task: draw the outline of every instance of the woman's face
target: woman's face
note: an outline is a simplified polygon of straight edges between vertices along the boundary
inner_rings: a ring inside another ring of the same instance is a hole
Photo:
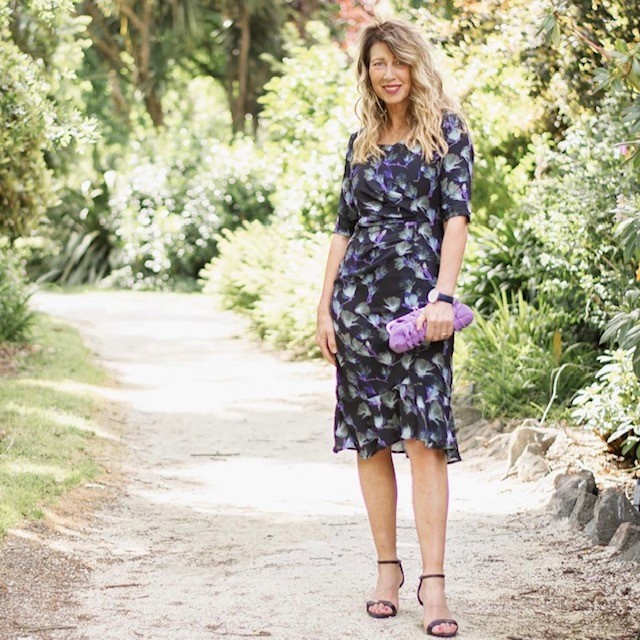
[[[368,71],[371,84],[376,95],[388,105],[394,105],[401,104],[408,100],[411,88],[411,70],[409,65],[398,60],[385,43],[377,42],[370,48],[370,59]]]

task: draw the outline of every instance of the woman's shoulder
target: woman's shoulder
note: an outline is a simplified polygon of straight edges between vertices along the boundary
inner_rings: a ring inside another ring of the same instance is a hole
[[[449,131],[453,129],[461,129],[466,131],[468,127],[464,118],[460,113],[453,111],[447,111],[449,110],[443,112],[442,117],[442,126],[445,131]]]
[[[468,138],[469,132],[467,123],[461,114],[453,111],[444,111],[442,118],[442,130],[448,143],[456,142],[463,138]]]

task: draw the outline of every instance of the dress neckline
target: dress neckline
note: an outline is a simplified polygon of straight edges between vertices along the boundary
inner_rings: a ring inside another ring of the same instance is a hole
[[[404,141],[397,141],[399,142],[383,144],[382,143],[378,143],[378,146],[385,147],[391,147],[399,145],[405,145],[406,147],[406,142]]]

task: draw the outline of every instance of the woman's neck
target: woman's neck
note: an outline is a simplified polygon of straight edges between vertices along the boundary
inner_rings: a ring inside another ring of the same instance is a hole
[[[381,133],[380,143],[387,144],[395,144],[393,143],[404,141],[411,128],[409,123],[405,115],[388,118]]]
[[[406,105],[402,104],[392,105],[387,105],[387,125],[386,129],[389,131],[399,131],[407,127],[408,121],[408,110]]]

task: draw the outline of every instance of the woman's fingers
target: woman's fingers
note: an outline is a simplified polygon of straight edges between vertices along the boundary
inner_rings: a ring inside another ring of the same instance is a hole
[[[333,329],[329,332],[328,331],[327,341],[329,349],[329,350],[333,356],[337,353],[337,345],[335,337],[335,333]]]
[[[453,333],[453,309],[448,303],[440,302],[426,305],[421,316],[425,318],[422,322],[426,322],[426,331],[425,340],[429,342],[441,341],[450,338]],[[417,325],[420,329],[420,318]]]
[[[337,350],[335,344],[335,339],[333,339],[333,344],[330,336],[326,335],[321,339],[320,348],[323,355],[332,365],[336,366],[336,361],[335,354]]]
[[[328,360],[332,365],[336,366],[336,360],[335,355],[337,352],[337,346],[333,326],[325,322],[319,322],[316,333],[316,342],[319,347],[324,358]]]

